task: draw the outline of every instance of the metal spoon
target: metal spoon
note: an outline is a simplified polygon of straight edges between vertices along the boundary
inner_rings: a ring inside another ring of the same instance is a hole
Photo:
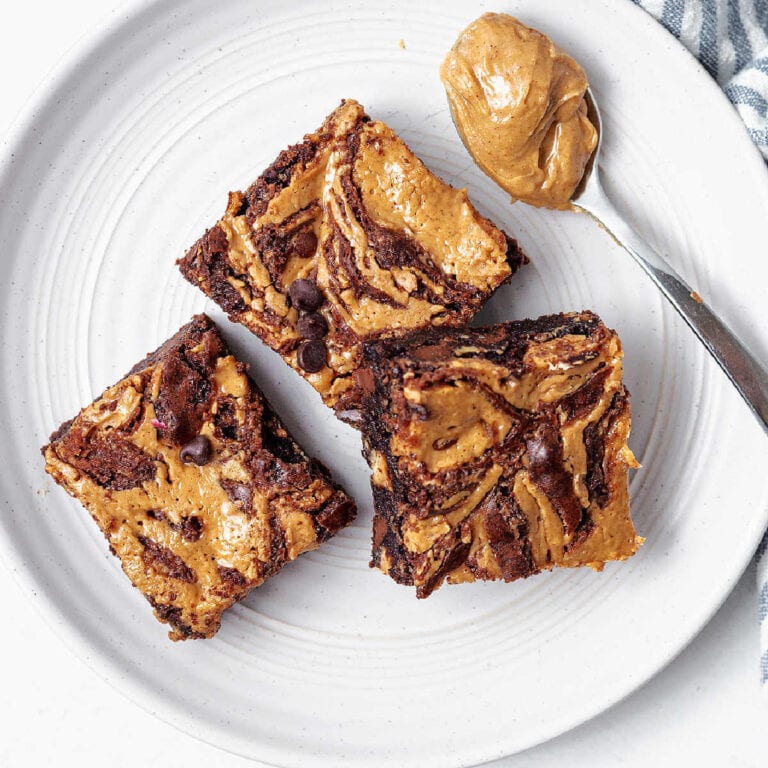
[[[600,112],[590,89],[586,93],[589,117],[598,131],[598,144],[588,164],[583,177],[571,200],[573,206],[587,213],[611,235],[615,241],[627,251],[649,276],[701,341],[734,385],[768,434],[768,369],[759,362],[736,336],[702,300],[700,296],[631,227],[606,195],[600,183],[598,162],[602,132]]]

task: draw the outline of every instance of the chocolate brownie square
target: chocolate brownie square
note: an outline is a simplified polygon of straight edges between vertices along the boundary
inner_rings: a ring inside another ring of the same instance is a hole
[[[90,512],[131,581],[147,598],[159,620],[172,625],[171,640],[212,637],[220,627],[222,612],[295,558],[331,537],[355,517],[355,505],[317,461],[310,459],[290,436],[241,363],[232,356],[210,318],[199,314],[161,347],[138,364],[127,375],[55,432],[43,449],[46,471]]]
[[[354,378],[362,340],[393,336],[430,326],[463,326],[526,259],[516,242],[477,212],[463,190],[454,189],[431,173],[389,126],[369,118],[359,103],[346,99],[304,142],[287,148],[245,192],[232,192],[225,214],[178,262],[184,276],[219,304],[233,320],[245,325],[305,377],[342,418],[354,422],[359,418],[359,391]]]
[[[424,331],[407,338],[364,343],[360,380],[365,392],[362,427],[366,457],[371,467],[375,509],[372,563],[399,583],[416,586],[417,597],[426,597],[446,580],[451,583],[501,579],[507,582],[558,566],[590,566],[600,571],[606,561],[629,558],[641,543],[630,517],[627,469],[638,466],[627,443],[631,422],[629,396],[622,382],[622,349],[618,336],[590,312],[555,315],[475,329]]]

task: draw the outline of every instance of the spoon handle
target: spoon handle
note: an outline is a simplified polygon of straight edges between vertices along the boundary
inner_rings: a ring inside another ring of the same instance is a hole
[[[649,276],[701,341],[734,385],[768,434],[768,369],[761,364],[716,314],[704,303],[699,295],[633,230],[600,187],[596,189],[592,178],[590,193],[573,204],[590,215],[630,254]]]

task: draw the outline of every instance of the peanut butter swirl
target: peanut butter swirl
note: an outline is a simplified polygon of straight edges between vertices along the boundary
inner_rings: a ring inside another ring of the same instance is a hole
[[[526,260],[515,242],[474,210],[464,190],[456,190],[435,177],[386,124],[369,119],[358,102],[346,100],[326,120],[319,130],[283,152],[247,191],[231,193],[225,216],[179,261],[182,273],[221,305],[232,319],[244,324],[277,351],[319,391],[327,404],[351,418],[359,404],[359,393],[353,375],[359,363],[359,344],[365,339],[398,335],[416,328],[465,324],[497,287]],[[289,289],[299,280],[310,281],[320,290],[321,302],[311,328],[327,329],[310,356],[303,352],[302,313],[290,300]]]
[[[588,118],[585,97],[588,81],[582,67],[547,37],[506,14],[486,13],[467,27],[461,34],[443,62],[440,72],[456,127],[469,152],[484,171],[515,199],[537,206],[561,209],[569,209],[571,198],[583,175],[588,161],[597,144],[597,131]]]
[[[376,508],[373,563],[400,583],[416,585],[418,597],[426,597],[445,580],[451,583],[497,579],[509,581],[558,566],[588,565],[600,571],[606,561],[631,557],[642,540],[636,535],[629,512],[627,469],[638,466],[627,444],[631,421],[628,395],[622,382],[622,350],[619,338],[594,315],[586,312],[461,331],[430,331],[402,341],[369,342],[364,347],[367,392],[363,433],[367,457],[373,470],[372,483]]]
[[[199,316],[51,437],[44,451],[47,472],[90,511],[133,584],[148,598],[158,619],[171,625],[170,639],[211,637],[219,628],[223,611],[304,551],[315,548],[354,518],[355,505],[331,480],[326,470],[305,455],[286,431],[206,317]]]

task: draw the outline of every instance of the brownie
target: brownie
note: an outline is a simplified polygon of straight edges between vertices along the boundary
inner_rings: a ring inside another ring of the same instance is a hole
[[[369,118],[359,103],[345,99],[316,132],[283,152],[245,192],[231,192],[224,216],[196,242],[178,264],[184,276],[219,304],[231,318],[249,328],[310,382],[339,416],[353,422],[359,418],[360,392],[355,378],[361,342],[433,326],[463,326],[495,290],[527,260],[515,241],[474,210],[464,190],[456,190],[433,175],[386,124]]]
[[[589,311],[463,330],[433,329],[405,338],[364,343],[359,378],[365,391],[362,426],[365,455],[371,467],[375,510],[372,565],[389,574],[398,583],[415,586],[418,598],[428,597],[444,580],[453,583],[501,579],[507,582],[558,566],[590,566],[600,571],[606,561],[629,558],[641,543],[630,517],[627,469],[638,466],[627,443],[631,422],[629,396],[622,382],[622,350],[619,337]]]
[[[308,457],[290,435],[247,373],[246,365],[234,359],[209,317],[200,314],[77,415],[54,432],[43,450],[48,474],[89,510],[131,581],[147,598],[159,620],[171,625],[170,639],[209,638],[219,629],[222,612],[306,550],[314,549],[355,517],[355,503],[334,483],[325,467]]]

